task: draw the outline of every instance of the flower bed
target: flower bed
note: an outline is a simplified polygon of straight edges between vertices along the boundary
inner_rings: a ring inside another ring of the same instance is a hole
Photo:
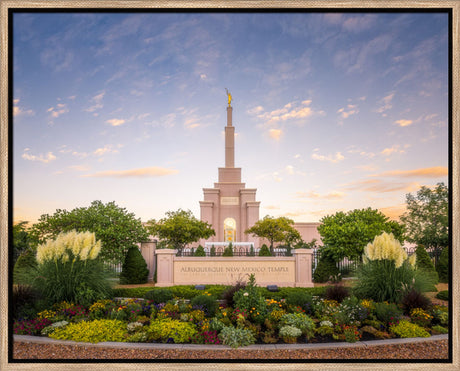
[[[88,307],[62,302],[39,313],[36,318],[14,321],[14,334],[39,335],[53,338],[96,343],[106,341],[211,344],[223,344],[236,348],[252,344],[342,342],[356,342],[362,340],[428,336],[447,332],[448,310],[446,306],[432,305],[427,308],[413,308],[404,316],[402,307],[392,303],[374,301],[348,296],[340,302],[324,296],[326,289],[319,295],[315,295],[320,291],[313,289],[292,289],[279,292],[264,296],[269,293],[256,285],[253,279],[247,285],[235,291],[231,298],[231,305],[225,305],[219,298],[225,297],[225,291],[218,297],[207,291],[200,291],[191,300],[177,295],[163,303],[145,299],[117,299],[97,301]],[[186,293],[193,289],[188,287]]]

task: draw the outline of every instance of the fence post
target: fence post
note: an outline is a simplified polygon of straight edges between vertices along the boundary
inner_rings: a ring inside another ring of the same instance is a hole
[[[295,281],[296,279],[295,286],[298,287],[314,287],[312,280],[312,263],[313,249],[295,249],[293,251],[295,258]]]
[[[148,281],[153,281],[155,269],[156,268],[155,263],[155,256],[156,240],[152,241],[150,241],[142,242],[140,245],[141,249],[141,253],[143,257],[147,264],[147,267],[149,271],[148,277]]]
[[[155,286],[161,287],[174,286],[174,257],[177,253],[177,250],[169,249],[162,249],[156,250],[157,260],[157,282]]]

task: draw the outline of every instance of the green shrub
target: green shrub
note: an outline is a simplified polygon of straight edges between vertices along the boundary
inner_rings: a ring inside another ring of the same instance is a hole
[[[421,327],[406,320],[402,320],[399,324],[390,326],[389,331],[402,338],[423,337],[430,337],[430,334],[426,330]]]
[[[435,305],[434,307],[433,305],[431,312],[433,316],[432,324],[439,324],[443,326],[447,326],[449,323],[449,317],[448,308],[443,306]]]
[[[444,300],[448,301],[449,299],[449,292],[448,290],[445,290],[438,292],[436,296],[436,298],[443,300]]]
[[[149,271],[147,267],[147,264],[137,246],[132,246],[127,251],[120,276],[120,284],[142,284],[147,282],[148,275]]]
[[[331,277],[337,276],[340,272],[336,265],[333,255],[332,251],[326,247],[324,247],[320,250],[321,252],[320,258],[316,268],[314,272],[313,277],[314,282],[321,283],[327,282]]]
[[[103,263],[97,258],[101,247],[100,241],[96,241],[94,233],[86,232],[79,233],[72,231],[59,234],[55,240],[49,240],[44,244],[37,246],[37,269],[36,276],[33,282],[33,286],[38,289],[50,305],[64,301],[82,304],[88,307],[95,301],[109,297],[112,293]]]
[[[439,325],[436,325],[432,327],[433,334],[445,334],[449,333],[449,330],[446,328]]]
[[[192,308],[196,308],[201,310],[204,311],[207,317],[213,317],[218,309],[218,305],[216,297],[209,295],[206,294],[204,295],[197,296],[192,299],[190,303],[192,306]]]
[[[247,254],[247,256],[255,256],[255,252],[254,247],[252,244],[249,251]]]
[[[102,319],[88,322],[84,321],[76,323],[69,323],[66,327],[58,328],[48,336],[54,339],[67,340],[71,340],[81,342],[89,342],[94,343],[110,341],[111,342],[125,342],[125,335],[127,332],[126,323],[118,320],[112,320]]]
[[[261,324],[264,322],[265,318],[268,313],[268,307],[264,297],[263,297],[256,284],[255,275],[251,274],[248,282],[245,288],[240,289],[235,293],[233,297],[234,307],[245,311],[249,314],[251,320],[257,323]]]
[[[216,249],[214,245],[213,244],[210,250],[210,256],[216,256]]]
[[[395,303],[375,303],[375,314],[378,320],[385,324],[385,326],[396,323],[402,317],[402,312]]]
[[[269,249],[266,244],[263,244],[259,251],[258,256],[272,256],[272,255]]]
[[[235,328],[231,326],[225,326],[221,331],[218,336],[222,340],[223,344],[229,346],[233,348],[237,348],[241,346],[245,346],[249,345],[254,344],[256,340],[251,330],[240,328]]]
[[[170,289],[166,288],[156,288],[144,294],[144,298],[152,301],[156,304],[165,303],[174,298],[173,292]]]
[[[203,247],[204,246],[199,245],[197,249],[194,254],[194,256],[199,257],[205,257],[206,255],[206,253]]]
[[[299,329],[308,339],[314,336],[315,323],[311,318],[306,315],[302,313],[288,313],[281,317],[279,322],[281,326],[293,326]],[[280,336],[282,336],[281,334],[280,332]]]
[[[231,242],[225,249],[222,255],[224,257],[233,257],[233,248]]]
[[[442,251],[440,255],[438,263],[436,269],[438,273],[440,282],[446,283],[449,282],[449,248],[445,247]]]
[[[111,291],[113,291],[113,297],[134,298],[143,298],[146,293],[152,290],[152,287],[136,287],[132,288],[115,288]]]
[[[195,326],[189,322],[181,322],[181,321],[169,318],[157,320],[151,322],[149,327],[147,331],[150,338],[157,341],[167,342],[170,338],[176,343],[188,343],[193,336],[197,333]]]
[[[310,313],[311,312],[312,304],[312,296],[307,290],[299,288],[300,290],[293,291],[289,292],[288,293],[285,297],[286,304],[296,306],[303,308],[306,312]]]

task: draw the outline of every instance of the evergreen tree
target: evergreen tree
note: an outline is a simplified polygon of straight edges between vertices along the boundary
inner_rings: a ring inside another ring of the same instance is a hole
[[[223,256],[228,257],[232,257],[233,255],[233,250],[232,243],[230,243],[225,249],[222,255]]]
[[[29,249],[22,253],[17,260],[14,266],[13,273],[13,282],[16,284],[25,284],[30,283],[29,281],[31,276],[31,272],[37,268],[36,253],[33,249],[29,248]]]
[[[329,248],[322,248],[320,258],[317,266],[314,272],[313,277],[314,282],[320,283],[329,281],[328,280],[332,277],[338,276],[340,272],[336,265],[336,263],[333,257],[333,251]]]
[[[435,286],[439,281],[438,273],[436,272],[435,267],[431,260],[431,259],[424,246],[420,244],[417,246],[415,254],[416,254],[416,264],[417,270],[420,270],[424,276],[428,278],[428,279],[432,284],[430,291],[437,291]]]
[[[265,244],[264,243],[259,251],[259,254],[257,255],[262,256],[272,256],[272,255],[267,245]]]
[[[205,257],[206,255],[206,253],[203,247],[204,246],[199,245],[194,254],[194,256],[201,257]]]
[[[441,282],[445,283],[449,281],[449,248],[445,247],[442,251],[436,268],[438,273],[440,282]]]
[[[126,255],[125,260],[122,267],[122,271],[120,275],[120,284],[139,284],[146,283],[147,281],[149,270],[148,272],[147,264],[137,246],[131,246]]]
[[[214,245],[213,244],[210,250],[210,256],[216,256],[216,250]]]

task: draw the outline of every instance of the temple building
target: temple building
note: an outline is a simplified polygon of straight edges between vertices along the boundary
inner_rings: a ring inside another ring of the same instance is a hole
[[[210,223],[217,234],[205,241],[209,244],[223,242],[253,243],[258,247],[258,238],[244,233],[244,231],[254,225],[259,219],[259,208],[260,202],[256,200],[256,188],[246,188],[241,178],[241,168],[235,166],[235,128],[232,122],[232,116],[231,95],[228,93],[227,122],[225,129],[225,167],[218,168],[218,182],[214,184],[214,188],[203,188],[204,200],[200,202],[201,216],[201,220]]]
[[[203,188],[204,198],[200,203],[201,220],[209,223],[215,231],[215,235],[206,240],[199,240],[199,244],[208,248],[212,245],[221,246],[232,242],[234,246],[240,246],[247,250],[251,244],[257,251],[261,244],[269,242],[243,232],[259,221],[259,213],[260,201],[256,201],[256,188],[246,188],[241,177],[241,168],[235,166],[235,128],[232,121],[232,115],[231,96],[228,92],[227,122],[225,129],[225,167],[218,168],[218,179],[213,188]],[[297,223],[293,225],[299,232],[303,240],[309,242],[315,237],[320,243],[320,236],[317,230],[318,223]]]

